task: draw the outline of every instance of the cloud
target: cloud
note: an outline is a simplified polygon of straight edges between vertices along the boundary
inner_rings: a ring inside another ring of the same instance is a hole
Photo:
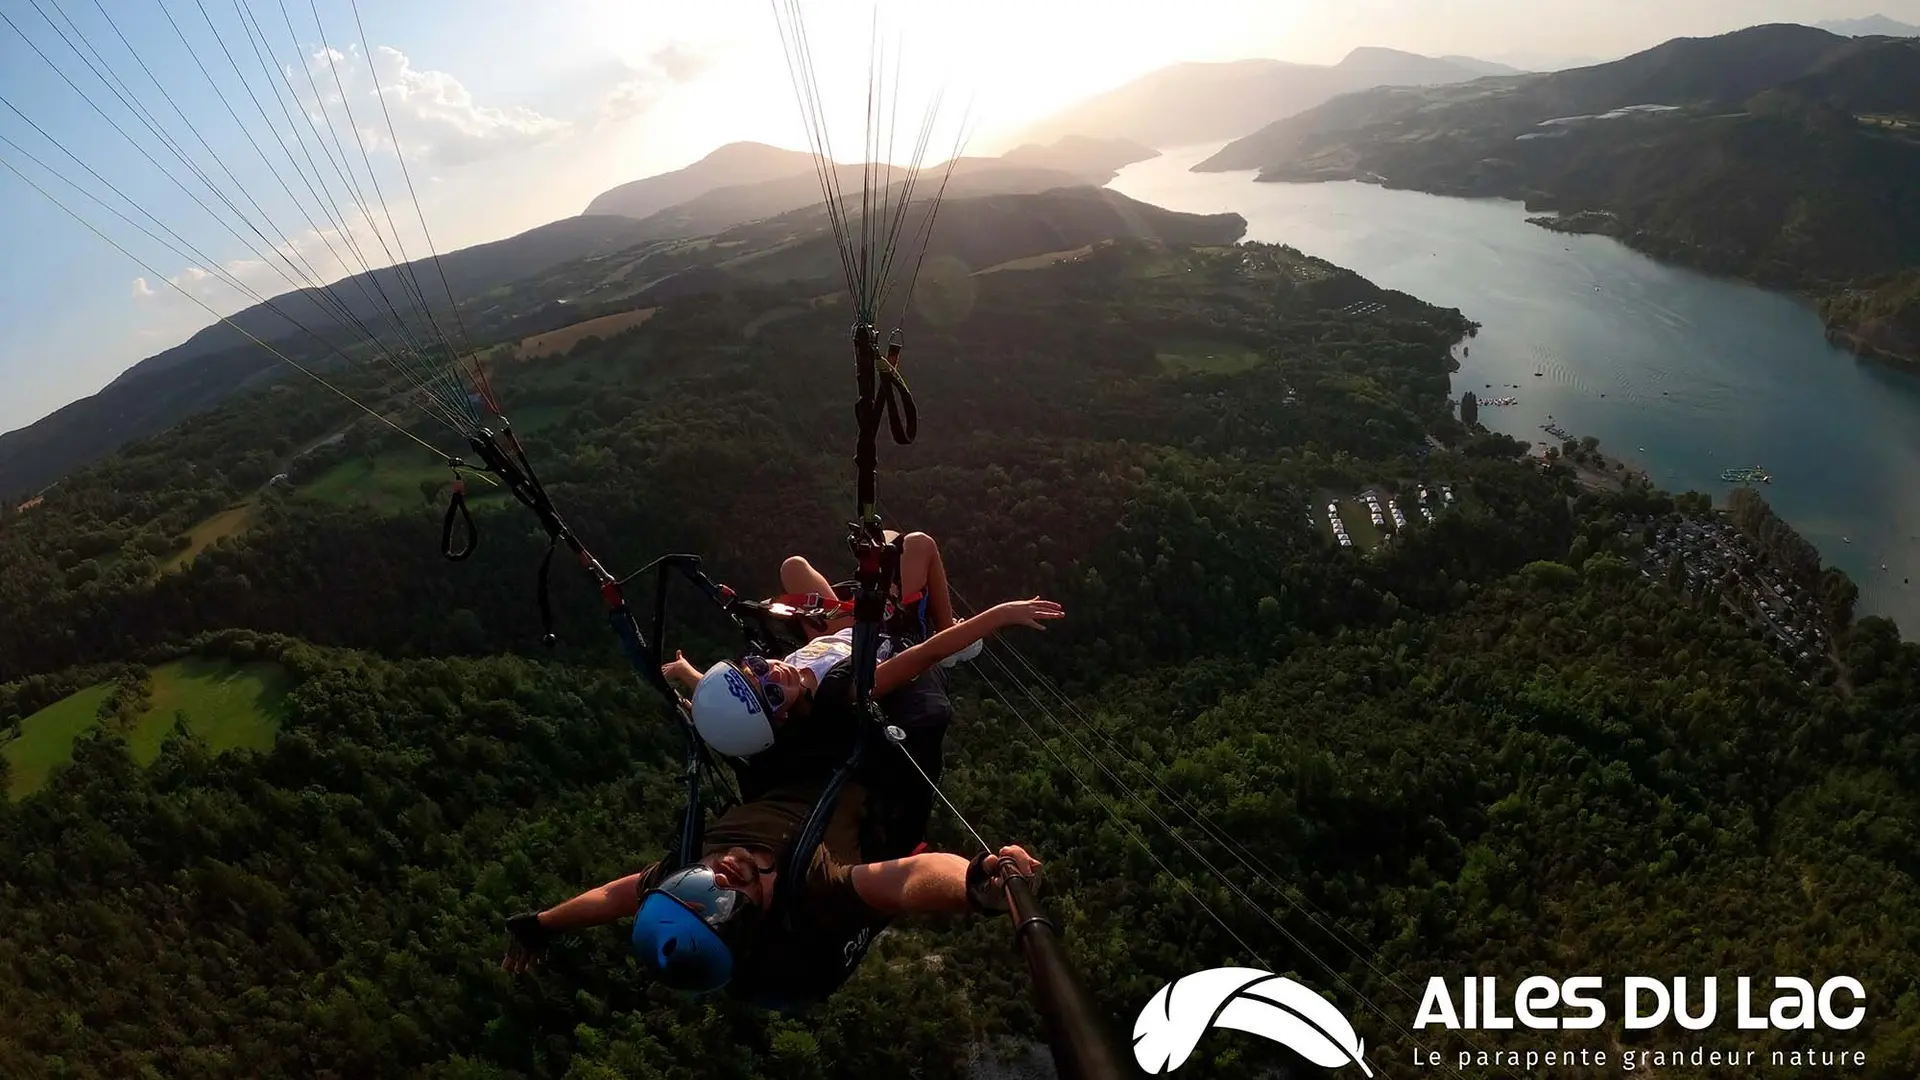
[[[608,124],[624,122],[644,114],[663,98],[671,87],[694,80],[712,66],[712,59],[704,53],[681,43],[672,43],[649,55],[641,67],[611,87],[603,97],[600,109],[600,122]]]
[[[673,81],[684,83],[696,78],[711,66],[713,60],[704,53],[682,43],[671,43],[649,56],[649,62]]]
[[[618,123],[638,116],[649,110],[664,94],[664,85],[656,81],[641,79],[630,79],[618,83],[608,92],[601,105],[600,114],[603,121],[609,123]]]
[[[393,153],[395,138],[409,165],[454,168],[527,149],[571,134],[573,124],[521,106],[480,105],[460,79],[447,72],[415,68],[405,54],[388,46],[375,47],[371,74],[357,47],[345,51],[319,46],[309,56],[310,67],[325,101],[307,104],[317,119],[329,119],[344,133],[349,112],[362,144]]]
[[[336,297],[353,307],[393,302],[404,312],[411,310],[403,298],[395,296],[383,301],[360,285],[338,285],[341,279],[400,260],[402,251],[415,261],[426,254],[427,244],[410,207],[394,206],[391,220],[400,230],[397,237],[390,229],[387,209],[373,202],[364,215],[349,207],[347,228],[306,229],[270,248],[257,244],[245,254],[213,266],[188,266],[161,282],[143,277],[135,280],[132,295],[151,304],[151,310],[169,319],[211,311],[229,314],[290,291],[330,284]]]
[[[206,316],[201,306],[229,314],[268,298],[411,258],[421,259],[428,250],[413,197],[438,231],[445,215],[458,215],[442,200],[475,201],[461,193],[500,184],[515,171],[547,166],[551,144],[567,143],[596,124],[595,109],[622,121],[643,114],[680,81],[697,78],[712,66],[712,57],[698,49],[671,43],[648,54],[639,64],[616,62],[580,72],[581,82],[563,95],[528,106],[477,101],[472,91],[451,73],[418,68],[399,48],[305,45],[306,73],[296,66],[284,72],[317,129],[299,132],[320,163],[312,182],[322,189],[317,203],[308,185],[294,184],[290,203],[273,202],[261,227],[275,244],[250,236],[246,251],[214,238],[209,247],[221,261],[155,261],[161,272],[134,281],[131,291],[158,324]],[[353,307],[386,305],[351,283],[334,291]],[[342,141],[351,183],[333,166],[335,137]],[[356,138],[370,153],[378,189],[368,183]],[[410,188],[400,173],[396,142],[417,188]],[[398,294],[390,299],[405,312],[410,305]],[[487,170],[461,169],[483,161]]]

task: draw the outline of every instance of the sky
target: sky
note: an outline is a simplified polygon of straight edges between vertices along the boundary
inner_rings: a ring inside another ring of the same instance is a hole
[[[441,252],[500,238],[576,213],[607,187],[689,164],[725,142],[750,139],[804,150],[805,137],[772,4],[756,0],[333,0],[0,0],[0,388],[0,432],[21,426],[108,383],[123,370],[262,296],[426,252],[425,233]],[[1363,44],[1537,66],[1615,58],[1676,36],[1709,35],[1763,22],[1814,22],[1876,13],[1920,24],[1919,0],[1184,0],[820,0],[801,3],[838,158],[857,161],[870,43],[882,41],[903,113],[917,115],[943,86],[941,147],[967,122],[972,152],[1001,152],[1024,124],[1167,63],[1263,57],[1330,64]]]

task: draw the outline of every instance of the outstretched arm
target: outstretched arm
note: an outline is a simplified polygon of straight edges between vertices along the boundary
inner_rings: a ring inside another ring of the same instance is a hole
[[[515,975],[525,971],[538,962],[551,938],[559,934],[605,925],[636,914],[639,906],[638,883],[651,869],[613,881],[539,913],[518,915],[509,921],[509,945],[501,967]]]
[[[925,853],[885,862],[858,865],[851,869],[851,883],[863,901],[881,915],[958,914],[973,910],[968,897],[969,859],[952,853]],[[996,856],[987,856],[985,869],[993,876],[987,888],[999,888],[998,872],[1000,862],[1011,859],[1017,872],[1030,876],[1040,863],[1018,846],[1007,846]]]
[[[639,908],[638,883],[646,872],[630,875],[588,891],[540,913],[539,918],[542,927],[555,932],[563,933],[596,927],[634,916]]]
[[[935,634],[926,640],[888,658],[876,667],[873,697],[880,698],[912,682],[944,659],[1001,629],[1018,625],[1044,630],[1045,622],[1065,617],[1059,603],[1037,598],[1005,602]]]

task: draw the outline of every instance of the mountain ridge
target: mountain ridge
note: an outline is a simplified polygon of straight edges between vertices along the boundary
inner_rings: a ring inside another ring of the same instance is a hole
[[[1383,84],[1437,84],[1469,81],[1489,75],[1487,61],[1463,63],[1374,46],[1354,49],[1336,65],[1316,65],[1261,58],[1222,62],[1184,62],[1162,67],[1068,107],[1023,130],[1020,141],[1049,141],[1074,135],[1124,138],[1158,149],[1223,140],[1247,134],[1267,123],[1315,106],[1339,94]]]
[[[1654,256],[1806,294],[1820,305],[1834,339],[1877,355],[1917,360],[1913,289],[1898,276],[1920,261],[1920,94],[1920,40],[1845,37],[1794,24],[1774,24],[1711,38],[1682,38],[1599,67],[1420,90],[1374,90],[1339,98],[1225,147],[1195,170],[1259,169],[1263,181],[1361,180],[1444,195],[1509,198],[1554,215],[1531,219],[1551,229],[1606,233]]]
[[[612,215],[570,217],[518,237],[442,254],[472,340],[481,349],[590,318],[755,281],[832,277],[838,269],[817,190],[811,207],[711,231],[711,248],[655,237],[656,224]],[[224,324],[204,330],[186,344],[135,365],[103,389],[0,437],[0,499],[22,498],[132,441],[156,434],[248,387],[289,373],[278,359]],[[1246,229],[1238,215],[1184,215],[1128,200],[1052,170],[997,166],[954,181],[931,250],[997,262],[1078,247],[1106,238],[1175,236],[1213,243],[1232,242]],[[303,365],[325,368],[339,359],[282,324],[280,333],[260,336]],[[502,258],[526,248],[530,235],[542,255],[535,269],[496,286]],[[764,250],[779,254],[738,275],[721,268],[721,262],[748,262]],[[279,320],[263,305],[234,316],[242,325]],[[547,262],[559,240],[575,241],[572,259]],[[310,295],[286,294],[273,302],[282,309],[315,302]],[[910,215],[903,236],[914,237],[920,218]],[[424,276],[435,272],[423,262],[411,268]]]
[[[613,215],[641,219],[722,186],[753,183],[813,173],[812,155],[756,142],[726,143],[687,167],[626,182],[597,195],[582,212],[582,216]]]
[[[1816,28],[1844,36],[1874,36],[1913,37],[1920,36],[1920,26],[1906,23],[1892,19],[1881,13],[1861,18],[1824,21],[1814,24]]]

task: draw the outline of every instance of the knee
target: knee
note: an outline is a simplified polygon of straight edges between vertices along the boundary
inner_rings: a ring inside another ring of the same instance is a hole
[[[905,535],[901,541],[903,558],[930,560],[938,556],[938,545],[928,533],[916,531]]]
[[[791,590],[802,584],[810,582],[818,576],[807,559],[802,556],[794,555],[785,559],[781,565],[780,575],[783,586]]]

